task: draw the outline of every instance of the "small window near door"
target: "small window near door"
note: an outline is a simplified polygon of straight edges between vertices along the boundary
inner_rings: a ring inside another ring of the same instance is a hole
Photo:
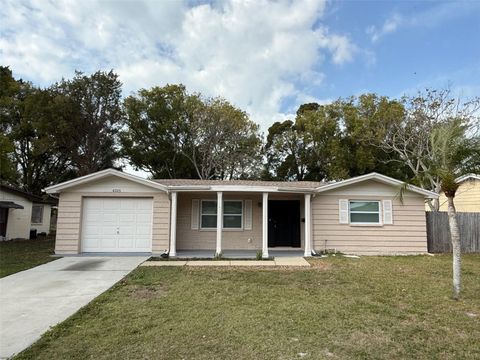
[[[44,206],[42,205],[33,205],[32,208],[31,223],[34,224],[42,224],[43,220],[43,214]]]
[[[355,224],[380,224],[380,201],[350,201],[349,205],[350,223]]]

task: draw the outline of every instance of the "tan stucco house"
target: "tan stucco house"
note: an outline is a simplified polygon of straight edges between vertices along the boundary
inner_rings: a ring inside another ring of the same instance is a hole
[[[476,174],[467,174],[456,179],[456,182],[460,185],[456,193],[454,200],[455,207],[457,212],[480,212],[480,175]],[[439,197],[439,211],[448,211],[447,199],[442,192]]]
[[[209,250],[213,254],[231,250],[259,251],[267,258],[270,250],[287,249],[301,249],[305,256],[328,249],[353,254],[418,254],[427,252],[425,212],[425,199],[439,197],[435,193],[409,185],[401,202],[397,196],[403,182],[379,174],[373,173],[334,183],[306,182],[289,182],[197,180],[149,180],[114,170],[108,169],[49,187],[45,192],[59,195],[59,204],[55,253],[60,254],[101,253],[146,253],[159,254],[167,251],[172,256],[180,256],[183,250]]]
[[[7,185],[1,183],[0,188],[0,240],[22,239],[26,239],[30,238],[30,233],[33,229],[37,233],[44,233],[48,235],[51,227],[51,218],[52,206],[56,205],[56,200],[52,199],[46,199]]]

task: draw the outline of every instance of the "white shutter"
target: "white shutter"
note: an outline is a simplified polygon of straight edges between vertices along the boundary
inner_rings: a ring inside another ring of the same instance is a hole
[[[192,199],[191,219],[191,229],[193,230],[197,230],[199,227],[199,200],[197,199]]]
[[[392,200],[383,200],[383,223],[386,224],[393,224],[393,211]]]
[[[348,200],[346,199],[340,199],[339,202],[339,223],[344,224],[348,224],[349,222],[349,211]]]
[[[252,200],[245,200],[244,202],[245,206],[244,213],[244,229],[247,230],[251,230],[252,228]]]

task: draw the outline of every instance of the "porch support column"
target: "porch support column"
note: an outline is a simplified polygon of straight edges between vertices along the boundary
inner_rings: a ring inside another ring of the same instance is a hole
[[[267,258],[269,257],[268,248],[268,193],[263,193],[262,204],[262,258]]]
[[[304,236],[305,234],[304,255],[305,257],[309,257],[312,256],[312,248],[311,241],[312,241],[311,234],[312,236],[311,228],[312,230],[311,223],[311,194],[305,194],[304,217],[305,215],[305,227]]]
[[[172,191],[171,196],[171,205],[170,232],[170,243],[169,256],[174,257],[176,256],[176,238],[177,206],[177,193]]]
[[[222,248],[221,244],[222,240],[223,216],[223,192],[217,192],[217,217],[216,246],[216,250],[215,254],[218,255],[222,252]]]

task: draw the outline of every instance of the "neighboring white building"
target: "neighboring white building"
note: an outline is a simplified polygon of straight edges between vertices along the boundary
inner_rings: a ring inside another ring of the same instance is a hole
[[[30,239],[30,230],[36,230],[37,233],[44,233],[49,234],[51,225],[51,218],[52,206],[54,206],[56,201],[51,198],[46,200],[41,197],[4,185],[0,185],[0,240],[23,239]]]

